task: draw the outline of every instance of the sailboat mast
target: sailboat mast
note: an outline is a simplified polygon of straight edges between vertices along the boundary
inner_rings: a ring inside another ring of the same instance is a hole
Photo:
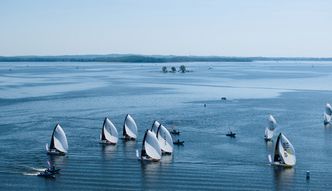
[[[126,121],[127,119],[129,114],[127,114],[124,121],[123,128],[123,136],[126,136],[124,137],[128,136],[126,132],[126,127],[125,129]]]
[[[53,149],[55,148],[54,145],[54,134],[56,129],[59,124],[56,124],[53,130],[52,137],[51,138],[50,147],[48,148]]]

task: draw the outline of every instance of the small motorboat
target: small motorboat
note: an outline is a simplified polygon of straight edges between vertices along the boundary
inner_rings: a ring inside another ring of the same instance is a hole
[[[55,175],[49,172],[47,171],[49,170],[45,170],[45,171],[39,173],[37,176],[46,178],[55,179]]]
[[[184,145],[184,141],[180,141],[178,138],[177,141],[173,142],[174,145]]]
[[[226,97],[222,97],[221,100],[225,100],[224,101],[228,99]]]
[[[180,133],[180,131],[173,129],[169,132],[174,135],[179,135]]]
[[[55,166],[53,166],[45,170],[46,171],[49,173],[54,174],[52,175],[59,174],[60,174],[60,170],[62,169],[58,168],[55,168]]]
[[[227,136],[232,137],[230,138],[235,138],[236,137],[236,133],[232,132],[230,128],[229,131],[226,135]]]
[[[231,131],[230,131],[225,135],[233,138],[237,137],[236,136],[236,133],[235,133]]]

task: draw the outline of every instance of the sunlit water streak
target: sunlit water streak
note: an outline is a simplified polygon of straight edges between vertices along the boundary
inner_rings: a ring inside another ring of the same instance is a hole
[[[162,65],[178,66],[183,63],[138,64],[134,63],[0,63],[0,142],[1,146],[0,155],[0,188],[8,190],[153,190],[159,189],[164,190],[331,190],[330,178],[332,174],[330,162],[332,155],[332,129],[323,127],[322,118],[325,103],[332,100],[330,88],[332,64],[324,63],[261,62],[257,63],[184,63],[192,72],[184,74],[160,73]],[[150,127],[154,119],[158,120],[168,127],[174,126],[182,132],[178,139],[186,141],[184,146],[175,147],[173,156],[164,156],[161,162],[142,164],[136,159],[135,150],[140,148],[144,130]],[[297,164],[295,168],[286,170],[269,166],[267,157],[274,145],[265,143],[263,135],[268,113],[273,113],[279,124],[277,131],[282,131],[294,145],[297,157]],[[138,142],[125,142],[120,139],[117,146],[103,146],[97,143],[104,116],[109,116],[121,135],[123,119],[128,112],[136,119],[139,130]],[[44,145],[49,142],[53,127],[59,121],[67,134],[69,145],[69,154],[64,157],[49,157],[45,154]],[[34,176],[47,167],[47,159],[53,162],[62,169],[56,180],[47,180]],[[230,128],[237,133],[237,137],[232,139],[224,135]],[[312,171],[310,181],[306,181],[304,173],[308,170]],[[227,97],[226,102],[220,97]]]

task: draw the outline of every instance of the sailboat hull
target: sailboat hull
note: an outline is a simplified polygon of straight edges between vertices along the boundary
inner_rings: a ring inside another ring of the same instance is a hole
[[[153,162],[158,162],[161,160],[159,159],[154,159],[149,157],[143,156],[142,157],[137,149],[136,151],[136,156],[138,160],[144,162],[142,161]]]
[[[58,150],[53,149],[51,150],[47,150],[47,154],[50,155],[65,156],[66,154],[66,153],[58,151]]]
[[[106,140],[102,140],[98,143],[105,145],[115,145],[117,144]]]
[[[269,163],[273,166],[279,166],[287,168],[291,168],[295,165],[289,165],[282,163],[276,162],[272,162],[274,163]]]
[[[128,141],[135,141],[136,139],[132,137],[126,136],[125,137],[124,135],[123,140]]]

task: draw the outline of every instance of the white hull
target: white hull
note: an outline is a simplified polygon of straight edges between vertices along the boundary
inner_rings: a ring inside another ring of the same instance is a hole
[[[143,156],[142,158],[138,150],[136,150],[136,156],[138,160],[144,162],[142,161],[153,162],[158,162],[161,160],[159,159],[154,159],[147,157]]]

